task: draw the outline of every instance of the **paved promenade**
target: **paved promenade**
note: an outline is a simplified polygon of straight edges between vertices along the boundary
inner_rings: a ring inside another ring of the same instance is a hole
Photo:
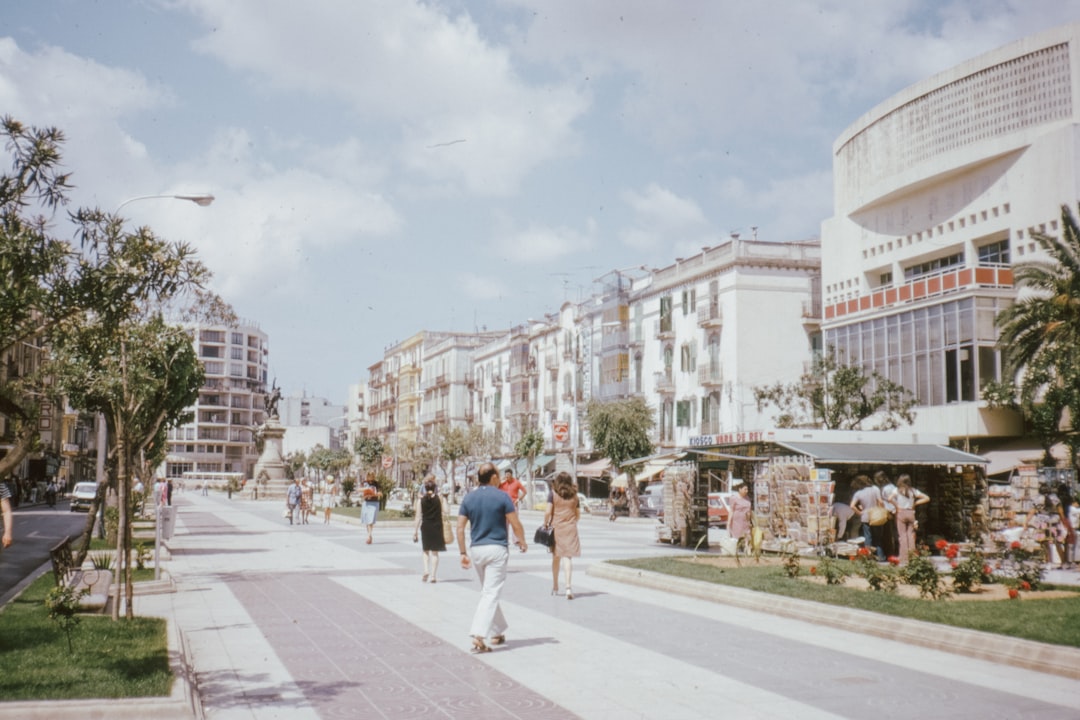
[[[178,525],[168,566],[179,592],[135,598],[137,614],[170,616],[181,631],[194,671],[203,714],[211,720],[282,718],[443,718],[736,719],[901,718],[1060,719],[1080,717],[1080,685],[1078,681],[621,582],[586,574],[587,566],[603,559],[683,552],[653,543],[651,522],[584,517],[581,526],[583,557],[575,568],[575,600],[551,596],[550,560],[541,547],[513,556],[503,605],[510,625],[507,644],[486,655],[470,655],[467,628],[479,594],[474,572],[459,569],[456,552],[444,555],[438,584],[421,583],[421,556],[410,525],[376,525],[374,545],[365,545],[360,527],[343,523],[288,526],[276,504],[189,494],[178,497]],[[523,513],[528,532],[538,524],[539,513]]]

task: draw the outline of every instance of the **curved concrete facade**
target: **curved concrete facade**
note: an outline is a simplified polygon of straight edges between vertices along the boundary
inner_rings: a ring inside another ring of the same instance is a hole
[[[986,381],[1000,378],[1001,361],[993,317],[1015,297],[1011,264],[1043,256],[1032,233],[1060,234],[1061,205],[1075,209],[1080,195],[1080,110],[1080,22],[1048,30],[986,54],[912,86],[881,103],[849,127],[834,143],[834,214],[822,227],[824,343],[914,390],[921,404],[916,428],[964,436],[1009,435],[1020,431],[1018,419],[1010,413],[979,408],[979,390]]]

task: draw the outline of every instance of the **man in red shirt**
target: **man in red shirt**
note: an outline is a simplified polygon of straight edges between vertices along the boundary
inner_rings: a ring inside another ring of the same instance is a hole
[[[527,493],[526,489],[518,479],[514,477],[512,469],[508,468],[503,475],[503,479],[498,488],[507,494],[517,508],[521,500]]]

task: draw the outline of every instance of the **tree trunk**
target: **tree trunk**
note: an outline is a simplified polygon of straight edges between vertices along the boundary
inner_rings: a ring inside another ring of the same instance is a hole
[[[127,553],[125,553],[125,541],[127,534],[128,521],[126,507],[128,501],[126,489],[127,466],[128,462],[125,438],[126,426],[123,420],[118,417],[114,420],[115,443],[117,462],[118,521],[116,563],[115,562],[117,592],[112,609],[112,620],[119,620],[120,604],[124,599],[128,599],[128,613],[130,613],[130,598],[126,581]]]

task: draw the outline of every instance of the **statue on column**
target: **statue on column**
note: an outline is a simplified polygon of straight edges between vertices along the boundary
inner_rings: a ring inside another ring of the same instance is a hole
[[[265,408],[268,419],[279,419],[279,415],[277,407],[281,397],[281,393],[280,388],[276,386],[276,377],[272,383],[272,391],[266,396],[265,403]]]

